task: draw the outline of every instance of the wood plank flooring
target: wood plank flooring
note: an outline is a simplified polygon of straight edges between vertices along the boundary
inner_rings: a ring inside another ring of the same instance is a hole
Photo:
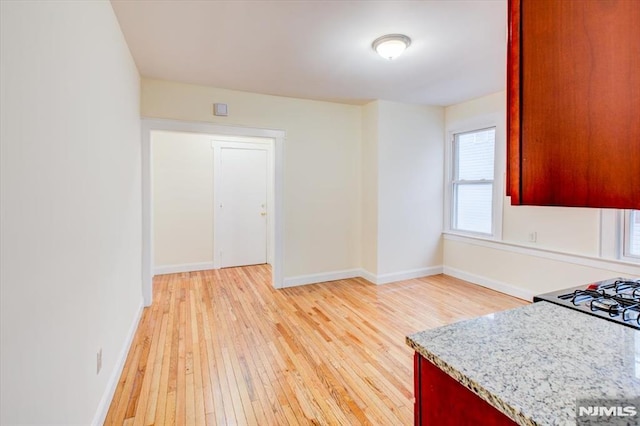
[[[111,425],[407,425],[413,424],[413,375],[412,350],[405,345],[405,334],[522,305],[528,302],[442,275],[377,286],[362,279],[351,279],[274,291],[270,284],[270,267],[261,265],[245,267],[158,276],[154,280],[154,304],[144,311],[105,423]]]

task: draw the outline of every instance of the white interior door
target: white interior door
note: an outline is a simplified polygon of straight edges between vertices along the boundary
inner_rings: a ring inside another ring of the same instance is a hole
[[[217,193],[215,197],[217,206],[214,212],[219,216],[215,222],[217,239],[213,248],[218,255],[218,267],[229,267],[267,263],[267,217],[268,149],[262,148],[221,146],[219,150],[217,181],[215,186]]]

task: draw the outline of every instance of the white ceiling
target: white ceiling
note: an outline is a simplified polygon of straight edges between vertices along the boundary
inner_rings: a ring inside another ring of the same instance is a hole
[[[140,73],[147,77],[267,94],[361,104],[374,99],[435,105],[449,105],[499,91],[505,88],[506,26],[506,0],[340,1],[272,1],[112,0],[113,6]],[[404,33],[413,39],[410,48],[395,61],[388,61],[378,56],[371,48],[372,41],[383,34]]]

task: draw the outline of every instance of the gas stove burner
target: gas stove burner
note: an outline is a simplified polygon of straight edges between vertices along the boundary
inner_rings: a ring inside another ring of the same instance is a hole
[[[622,308],[618,302],[612,298],[604,297],[599,298],[591,300],[589,303],[590,310],[594,311],[599,310],[607,312],[609,315],[613,317],[618,315],[622,312]]]
[[[609,280],[601,281],[561,291],[549,293],[534,297],[534,302],[541,301],[546,301],[592,315],[632,327],[640,329],[640,279],[615,278]]]
[[[640,306],[634,306],[636,307],[631,307],[627,308],[622,311],[622,320],[626,322],[629,321],[627,322],[635,321],[640,327]]]
[[[571,296],[571,301],[574,305],[578,305],[584,302],[589,302],[599,298],[603,297],[603,293],[601,293],[595,290],[577,290],[567,296]]]
[[[633,292],[640,291],[640,281],[636,280],[619,280],[614,283],[615,292],[618,293],[624,292],[630,290]]]

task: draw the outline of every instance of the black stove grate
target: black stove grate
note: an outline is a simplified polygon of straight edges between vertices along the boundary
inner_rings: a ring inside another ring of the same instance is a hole
[[[587,286],[575,289],[570,292],[557,292],[554,296],[548,295],[538,296],[539,300],[545,300],[553,301],[553,297],[557,301],[587,312],[599,315],[604,318],[608,318],[625,323],[629,325],[640,326],[640,279],[635,280],[618,278],[591,284]]]

